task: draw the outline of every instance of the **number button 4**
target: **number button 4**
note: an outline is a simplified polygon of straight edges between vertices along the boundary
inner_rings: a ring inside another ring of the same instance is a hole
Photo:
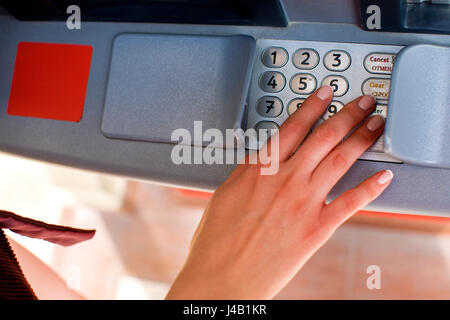
[[[337,97],[340,97],[344,95],[348,91],[349,85],[347,81],[344,77],[340,76],[330,75],[331,76],[327,76],[322,82],[322,85],[327,85],[333,88],[333,95]]]
[[[319,56],[317,52],[315,50],[311,49],[304,49],[304,48],[296,51],[293,57],[293,63],[296,68],[301,69],[309,70],[315,68],[319,62]]]
[[[267,97],[263,97],[258,101],[257,106],[257,110],[258,112],[261,116],[274,118],[281,114],[283,107],[282,101],[278,98],[277,97],[265,96]]]
[[[263,73],[259,80],[259,84],[261,89],[266,92],[273,93],[279,92],[280,91],[284,88],[286,80],[283,74],[279,72],[272,71],[268,71],[268,72]]]
[[[300,94],[309,94],[313,92],[316,88],[317,86],[317,82],[316,78],[312,75],[307,73],[300,73],[293,76],[290,81],[291,90],[295,93]]]
[[[351,61],[350,55],[346,52],[341,50],[332,50],[327,53],[324,58],[324,64],[327,69],[331,71],[343,71],[349,68]]]
[[[283,66],[287,63],[288,59],[288,54],[286,50],[282,48],[278,47],[272,47],[265,50],[262,55],[262,61],[264,65],[270,68],[279,68]]]

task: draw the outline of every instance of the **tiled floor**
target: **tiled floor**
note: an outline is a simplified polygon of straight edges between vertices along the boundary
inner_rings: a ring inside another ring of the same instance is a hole
[[[121,179],[0,155],[1,172],[0,177],[4,183],[0,198],[2,208],[14,211],[25,216],[73,226],[98,229],[94,239],[72,247],[59,247],[41,241],[15,237],[45,262],[49,264],[65,279],[69,286],[80,290],[87,298],[104,299],[150,298],[162,299],[182,265],[187,254],[189,242],[207,202],[206,198],[182,193],[174,189],[135,182],[127,182]],[[279,295],[278,299],[450,299],[450,221],[399,218],[394,216],[358,215],[339,229],[333,236],[311,259]],[[367,273],[368,266],[378,266],[380,271],[380,289],[367,289],[367,279],[372,275]]]

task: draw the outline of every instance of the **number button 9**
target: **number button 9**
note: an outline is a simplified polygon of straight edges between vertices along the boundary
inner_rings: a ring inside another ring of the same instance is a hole
[[[265,50],[262,55],[262,61],[264,65],[270,68],[278,68],[283,66],[287,63],[288,59],[288,54],[286,50],[282,48],[278,47],[272,47]]]
[[[257,109],[258,113],[262,116],[269,117],[276,117],[282,113],[283,107],[282,101],[279,99],[280,98],[267,96],[260,99],[257,104]]]
[[[349,85],[347,81],[344,77],[340,76],[330,75],[331,76],[327,76],[322,82],[322,85],[327,85],[331,87],[332,87],[334,96],[338,97],[342,96],[348,91]]]
[[[351,61],[350,55],[346,52],[341,50],[332,50],[327,53],[324,58],[324,64],[327,69],[333,71],[343,71],[350,67]]]
[[[309,94],[313,92],[316,88],[317,86],[317,82],[316,78],[312,75],[307,73],[300,73],[293,76],[290,81],[291,90],[295,93],[300,94]]]
[[[330,105],[328,106],[327,111],[323,114],[321,118],[324,120],[326,120],[332,117],[344,107],[344,104],[338,101],[332,101]]]
[[[261,89],[266,92],[273,93],[279,92],[280,91],[284,88],[286,80],[283,74],[279,72],[272,71],[268,71],[268,72],[263,73],[259,80],[259,84]]]
[[[319,56],[317,52],[315,51],[316,50],[303,48],[296,51],[293,57],[293,63],[296,68],[301,69],[309,70],[315,68],[319,62]]]

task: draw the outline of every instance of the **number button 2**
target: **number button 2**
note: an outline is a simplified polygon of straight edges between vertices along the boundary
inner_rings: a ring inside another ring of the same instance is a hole
[[[316,78],[312,75],[307,73],[300,73],[293,76],[290,81],[291,90],[295,93],[300,94],[309,94],[313,92],[316,88],[317,86],[317,82]]]
[[[284,76],[282,73],[273,71],[270,71],[263,73],[259,80],[259,84],[261,89],[266,92],[273,93],[279,92],[280,91],[284,88],[286,81]]]
[[[258,101],[257,106],[257,110],[260,115],[266,117],[276,117],[282,113],[283,107],[282,101],[278,98],[277,97],[265,96],[267,97],[263,97]]]
[[[338,101],[332,101],[330,105],[328,106],[327,111],[323,114],[321,118],[324,120],[326,120],[332,117],[344,107],[344,104]]]
[[[317,52],[315,51],[316,50],[303,48],[296,51],[293,57],[293,63],[296,68],[301,69],[309,70],[315,68],[319,62],[319,56]]]
[[[328,76],[322,81],[322,85],[327,85],[331,87],[332,87],[334,96],[339,97],[343,96],[348,91],[349,85],[347,81],[344,77],[340,76],[331,75],[329,76]]]
[[[262,61],[264,65],[270,68],[279,68],[283,66],[287,63],[288,59],[288,54],[286,50],[282,48],[278,47],[272,47],[265,50],[262,55]]]
[[[327,53],[324,58],[324,64],[327,69],[331,71],[344,71],[350,67],[351,61],[350,55],[346,52],[341,50],[332,50]]]

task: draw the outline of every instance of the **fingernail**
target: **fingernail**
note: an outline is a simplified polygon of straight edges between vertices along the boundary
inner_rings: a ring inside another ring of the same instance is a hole
[[[393,174],[391,170],[386,170],[378,177],[377,182],[382,185],[385,184],[393,178]]]
[[[374,97],[366,95],[367,96],[364,96],[359,100],[358,105],[362,110],[367,110],[376,103]]]
[[[366,125],[367,127],[370,131],[374,131],[381,127],[384,123],[384,119],[383,117],[379,115],[375,115],[375,116],[370,117]]]
[[[318,91],[316,95],[319,99],[323,100],[327,100],[332,94],[333,91],[331,87],[329,86],[322,86]]]

